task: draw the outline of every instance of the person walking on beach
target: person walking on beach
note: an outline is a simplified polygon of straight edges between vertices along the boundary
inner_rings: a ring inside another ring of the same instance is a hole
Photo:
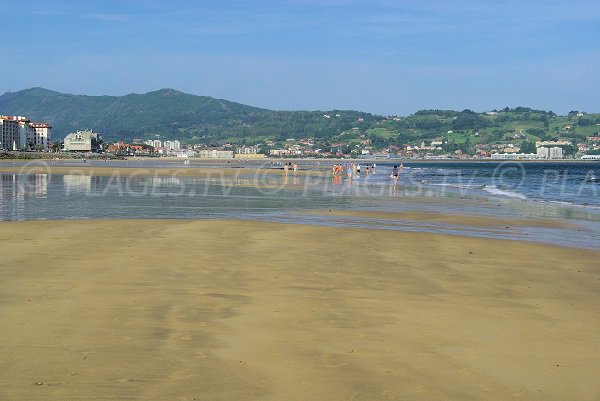
[[[287,176],[288,176],[289,167],[287,161],[284,165],[284,175]]]
[[[397,183],[399,175],[399,171],[398,166],[395,165],[392,170],[392,172],[391,176],[393,180],[393,192],[396,192],[397,190]]]
[[[298,166],[296,162],[294,162],[293,167],[293,173],[295,177],[297,174]]]
[[[333,175],[333,183],[336,185],[338,185],[342,183],[342,172],[343,172],[341,164],[336,164],[335,166],[334,164]]]
[[[358,165],[357,163],[356,168],[357,175],[360,175],[361,173],[361,167],[359,163]]]

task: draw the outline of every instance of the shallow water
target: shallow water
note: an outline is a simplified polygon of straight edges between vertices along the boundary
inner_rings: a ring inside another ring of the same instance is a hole
[[[271,174],[267,171],[256,174],[242,168],[236,170],[235,175],[215,177],[106,176],[38,174],[0,174],[0,220],[131,218],[137,219],[150,218],[185,219],[230,218],[395,230],[457,234],[481,237],[537,241],[565,245],[597,248],[600,244],[600,211],[592,206],[492,194],[478,188],[466,188],[420,181],[409,177],[412,167],[405,168],[397,191],[393,191],[388,174],[380,173],[388,166],[379,166],[376,174],[338,183],[327,177],[308,176],[286,177]],[[583,231],[520,226],[500,230],[423,221],[372,219],[361,217],[340,217],[310,214],[304,212],[329,210],[416,211],[531,219],[548,218],[563,219],[575,223]],[[151,164],[143,167],[158,167]]]

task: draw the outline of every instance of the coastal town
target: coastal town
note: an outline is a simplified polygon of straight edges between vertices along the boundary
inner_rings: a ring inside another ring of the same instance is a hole
[[[516,129],[505,136],[502,141],[484,142],[475,143],[479,132],[468,133],[465,141],[459,146],[452,140],[453,130],[441,133],[435,138],[426,140],[421,138],[401,145],[383,143],[368,130],[362,131],[357,127],[343,133],[347,140],[334,140],[314,137],[290,138],[283,140],[266,140],[252,144],[228,143],[185,143],[182,138],[160,139],[160,134],[154,134],[155,139],[136,139],[132,141],[104,141],[101,134],[91,129],[79,130],[68,134],[61,140],[53,140],[51,123],[34,121],[24,116],[0,115],[0,151],[33,152],[63,154],[100,154],[127,157],[143,156],[148,157],[167,157],[215,159],[312,158],[344,158],[381,160],[390,159],[445,160],[558,160],[565,159],[600,160],[600,130],[582,140],[566,139],[559,135],[551,140],[532,140],[525,129]],[[567,124],[563,129],[565,134],[573,127]],[[391,116],[396,122],[402,117]],[[322,118],[329,119],[333,117],[326,114]],[[471,142],[469,137],[476,139]]]

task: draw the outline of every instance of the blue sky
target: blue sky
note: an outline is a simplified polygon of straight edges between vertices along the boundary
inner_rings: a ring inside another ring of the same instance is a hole
[[[409,114],[424,108],[487,110],[522,105],[565,113],[573,109],[600,113],[600,1],[338,1],[334,0],[260,1],[153,1],[149,0],[93,1],[0,1],[4,14],[0,28],[4,50],[0,60],[0,93],[37,86],[68,93],[95,95],[119,95],[171,88],[199,95],[207,95],[272,109],[353,109],[380,114]]]

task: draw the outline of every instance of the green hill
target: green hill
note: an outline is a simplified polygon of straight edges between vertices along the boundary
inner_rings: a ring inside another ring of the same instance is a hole
[[[111,96],[91,96],[64,94],[41,88],[33,88],[16,92],[8,92],[0,97],[0,114],[26,116],[32,119],[51,123],[54,128],[54,138],[59,139],[76,130],[89,128],[101,133],[107,140],[142,138],[151,138],[158,134],[163,138],[177,138],[187,141],[216,141],[227,138],[269,137],[280,138],[314,135],[330,136],[353,127],[358,118],[373,119],[371,114],[350,111],[330,120],[324,120],[323,112],[309,111],[273,111],[210,97],[187,94],[171,89],[164,89],[143,94],[131,94],[119,97]]]

